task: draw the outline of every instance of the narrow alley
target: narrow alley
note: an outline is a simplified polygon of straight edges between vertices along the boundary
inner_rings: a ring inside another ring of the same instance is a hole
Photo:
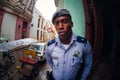
[[[46,3],[54,1],[52,2],[55,4],[49,6],[48,11],[42,7],[48,14],[52,10],[52,6],[55,6],[55,10],[60,10],[58,9],[64,8],[69,10],[72,16],[73,27],[72,28],[73,31],[76,35],[85,37],[90,43],[92,48],[94,65],[88,80],[120,80],[120,76],[119,78],[120,72],[120,41],[120,10],[119,12],[120,5],[119,0],[66,0],[51,0],[53,1],[49,1]],[[41,0],[0,0],[0,80],[19,80],[20,75],[18,74],[22,64],[19,59],[22,56],[24,56],[22,50],[26,49],[34,42],[45,42],[50,40],[54,38],[58,35],[55,29],[56,29],[50,20],[47,20],[46,18],[36,6],[36,4]],[[33,80],[46,80],[46,71],[51,70],[47,63],[46,62],[42,62],[39,65],[39,75],[38,72],[33,70],[35,74],[38,74],[36,78]],[[11,51],[12,49],[11,55],[15,57],[15,63],[13,59],[13,63],[12,61],[12,57],[10,60],[3,56],[9,56],[8,54],[4,55],[3,54],[4,51]],[[23,39],[32,39],[32,41],[26,40],[24,41],[16,42],[14,41],[21,40]],[[39,2],[44,5],[46,4],[41,2]],[[4,57],[5,61],[4,63],[3,59]],[[33,59],[34,63],[36,63],[35,59],[34,61]],[[23,71],[27,71],[28,67],[26,70]],[[7,66],[5,65],[7,62]],[[38,7],[40,7],[39,4]],[[14,42],[16,43],[11,43]]]

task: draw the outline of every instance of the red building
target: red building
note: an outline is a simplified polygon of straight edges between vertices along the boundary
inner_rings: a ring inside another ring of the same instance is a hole
[[[32,17],[34,7],[37,0],[16,0],[18,1],[14,0],[1,0],[0,3],[0,36],[3,37],[7,37],[10,41],[12,40],[16,40],[20,39],[27,38],[29,37],[30,25]]]

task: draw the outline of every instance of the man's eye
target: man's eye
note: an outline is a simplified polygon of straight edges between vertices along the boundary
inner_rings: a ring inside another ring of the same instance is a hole
[[[60,22],[56,21],[55,20],[54,25],[58,25],[59,23]]]
[[[64,19],[60,21],[54,21],[54,25],[56,25],[56,26],[60,24],[61,23],[62,24],[66,24],[70,21],[66,19]]]
[[[61,23],[64,24],[68,23],[70,21],[66,20],[62,20]]]

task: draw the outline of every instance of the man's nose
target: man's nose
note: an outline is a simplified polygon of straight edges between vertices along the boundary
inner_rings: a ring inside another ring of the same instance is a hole
[[[59,30],[64,29],[64,27],[62,23],[60,22],[58,26],[59,26]]]

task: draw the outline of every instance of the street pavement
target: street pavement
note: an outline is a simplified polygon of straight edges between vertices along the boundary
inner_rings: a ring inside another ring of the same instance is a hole
[[[15,63],[10,66],[9,67],[7,70],[7,74],[4,75],[6,76],[0,76],[0,80],[19,80],[19,76],[18,71],[16,67],[17,66],[21,66],[21,61],[20,63],[19,58],[22,56],[26,56],[23,54],[23,50],[28,48],[28,44],[29,45],[33,43],[38,41],[30,38],[25,38],[27,39],[22,39],[14,41],[13,41],[6,43],[0,43],[0,52],[11,50],[12,50],[11,55],[13,55],[15,58]],[[46,70],[50,70],[49,66],[45,63],[41,62],[42,63],[38,63],[40,64],[39,67],[40,70],[38,75],[35,80],[46,80]],[[2,57],[0,57],[0,60],[2,60]],[[19,50],[14,50],[17,48]],[[13,79],[9,79],[12,78],[13,77]],[[22,47],[24,48],[21,48]]]
[[[11,79],[12,76],[14,78],[11,80],[19,80],[19,76],[18,71],[16,68],[16,66],[21,66],[21,61],[20,63],[19,59],[21,56],[26,56],[24,55],[23,55],[22,50],[18,50],[20,51],[16,51],[12,53],[15,57],[16,61],[15,64],[11,65],[8,69],[8,74],[4,75],[6,76],[0,77],[0,80],[9,80],[9,75]],[[45,62],[40,62],[39,65],[39,72],[38,76],[33,80],[46,80],[46,71],[50,71],[51,70],[47,63]]]

